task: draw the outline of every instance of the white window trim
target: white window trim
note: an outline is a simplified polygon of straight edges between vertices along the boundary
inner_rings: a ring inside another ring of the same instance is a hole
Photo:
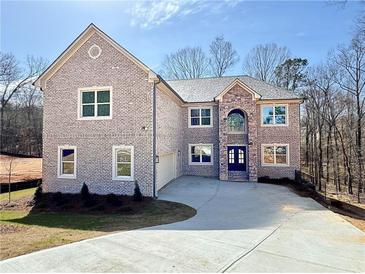
[[[191,128],[209,128],[213,127],[213,108],[212,106],[208,106],[204,107],[205,106],[202,106],[198,107],[189,107],[188,110],[188,127]],[[201,113],[201,109],[210,109],[210,125],[201,125],[201,118],[202,120]],[[200,125],[191,125],[191,110],[195,110],[193,109],[199,110],[199,113]]]
[[[134,146],[118,145],[114,145],[112,148],[112,180],[127,181],[134,181]],[[117,172],[116,159],[117,159],[116,154],[116,150],[118,149],[129,149],[131,152],[131,176],[117,176]]]
[[[213,165],[213,162],[214,148],[213,144],[209,143],[210,144],[197,143],[199,144],[190,144],[188,145],[189,165],[202,165],[204,166],[209,165]],[[191,159],[191,147],[194,146],[211,146],[211,161],[209,162],[192,162]]]
[[[289,126],[289,104],[263,104],[261,105],[260,106],[260,123],[262,127],[276,127]],[[275,109],[274,109],[273,116],[273,124],[264,124],[263,121],[264,114],[263,111],[264,107],[271,107],[273,108],[277,107],[280,106],[284,106],[286,109],[285,115],[285,119],[286,123],[284,124],[276,124],[275,121]]]
[[[78,88],[78,120],[108,120],[112,119],[112,115],[113,97],[113,90],[112,86],[96,86],[92,87]],[[83,117],[82,114],[82,92],[88,92],[86,91],[93,92],[101,91],[105,91],[107,90],[111,91],[110,92],[110,115],[108,116],[96,116],[97,115],[97,103],[95,100],[95,107],[94,114],[95,116],[91,117]]]
[[[63,145],[62,146],[58,146],[58,151],[57,172],[58,178],[67,179],[76,179],[77,169],[77,146]],[[62,174],[62,155],[61,151],[64,149],[73,149],[74,151],[74,173],[72,174]]]
[[[273,144],[262,144],[261,147],[261,165],[264,166],[281,167],[286,167],[290,166],[290,148],[289,144],[279,144],[275,143]],[[279,146],[286,146],[287,148],[287,163],[285,164],[276,164],[276,147]],[[264,147],[266,147],[267,146],[274,146],[274,163],[265,163],[264,160]]]

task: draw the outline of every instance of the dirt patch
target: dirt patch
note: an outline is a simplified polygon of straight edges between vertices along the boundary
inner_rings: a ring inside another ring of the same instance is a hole
[[[2,235],[12,233],[16,233],[23,232],[29,229],[29,228],[25,226],[21,226],[8,224],[4,224],[0,223],[0,234]]]
[[[338,214],[342,217],[361,230],[365,232],[365,218],[364,211],[363,207],[357,207],[353,204],[348,204],[342,201],[336,200],[332,198],[326,197],[316,191],[313,185],[307,184],[300,184],[294,181],[287,178],[279,179],[271,179],[264,177],[259,178],[259,183],[265,183],[270,184],[281,185],[285,186],[292,191],[298,195],[302,197],[307,197],[311,198],[325,207],[334,212]],[[282,210],[286,211],[295,210],[288,205],[284,205]]]
[[[0,183],[8,183],[9,170],[9,165],[12,160],[12,169],[11,182],[18,182],[31,180],[38,179],[42,178],[42,158],[30,158],[16,157],[4,155],[0,155]]]

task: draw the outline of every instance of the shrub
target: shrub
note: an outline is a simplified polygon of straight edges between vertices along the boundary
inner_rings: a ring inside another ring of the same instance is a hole
[[[43,193],[42,189],[42,185],[40,184],[38,184],[38,186],[34,194],[33,200],[35,203],[39,203],[41,201],[42,197],[42,193]]]
[[[64,203],[63,198],[63,196],[61,192],[58,192],[54,193],[54,194],[52,198],[53,202],[57,203],[55,204],[58,205],[62,205]]]
[[[143,197],[142,193],[141,192],[137,181],[136,180],[135,185],[133,199],[135,201],[142,201]]]
[[[112,193],[111,193],[107,195],[106,194],[106,199],[107,203],[113,206],[121,206],[123,204],[119,197],[116,195]]]
[[[84,206],[88,207],[92,207],[96,205],[97,205],[98,202],[96,198],[90,195],[89,198],[85,199],[83,205],[84,203]]]
[[[81,189],[81,199],[85,201],[90,199],[90,193],[88,187],[84,182]]]

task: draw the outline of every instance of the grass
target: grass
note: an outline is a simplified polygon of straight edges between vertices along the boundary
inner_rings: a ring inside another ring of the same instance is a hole
[[[34,194],[36,188],[31,188],[27,189],[21,190],[11,192],[11,201],[15,200],[19,200],[19,199],[28,197]],[[0,196],[0,201],[7,201],[9,196],[8,192],[4,193],[1,193]]]
[[[127,213],[123,214],[119,213],[91,213],[51,212],[18,208],[12,209],[4,209],[0,211],[0,259],[4,259],[17,256],[39,250],[99,236],[118,231],[124,231],[185,220],[195,215],[196,211],[191,207],[181,204],[172,202],[155,200],[151,200],[144,203],[138,212],[133,214]]]

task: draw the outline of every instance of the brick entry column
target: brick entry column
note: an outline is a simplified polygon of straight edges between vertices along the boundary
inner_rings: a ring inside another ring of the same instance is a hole
[[[228,141],[227,124],[226,119],[230,111],[234,109],[239,109],[245,112],[247,116],[248,130],[248,171],[250,181],[257,181],[257,165],[258,161],[257,144],[257,125],[259,116],[256,110],[256,101],[252,99],[252,94],[245,90],[240,85],[236,85],[227,92],[219,102],[219,156],[220,160],[219,167],[219,176],[220,180],[228,180],[228,168],[227,149]]]

